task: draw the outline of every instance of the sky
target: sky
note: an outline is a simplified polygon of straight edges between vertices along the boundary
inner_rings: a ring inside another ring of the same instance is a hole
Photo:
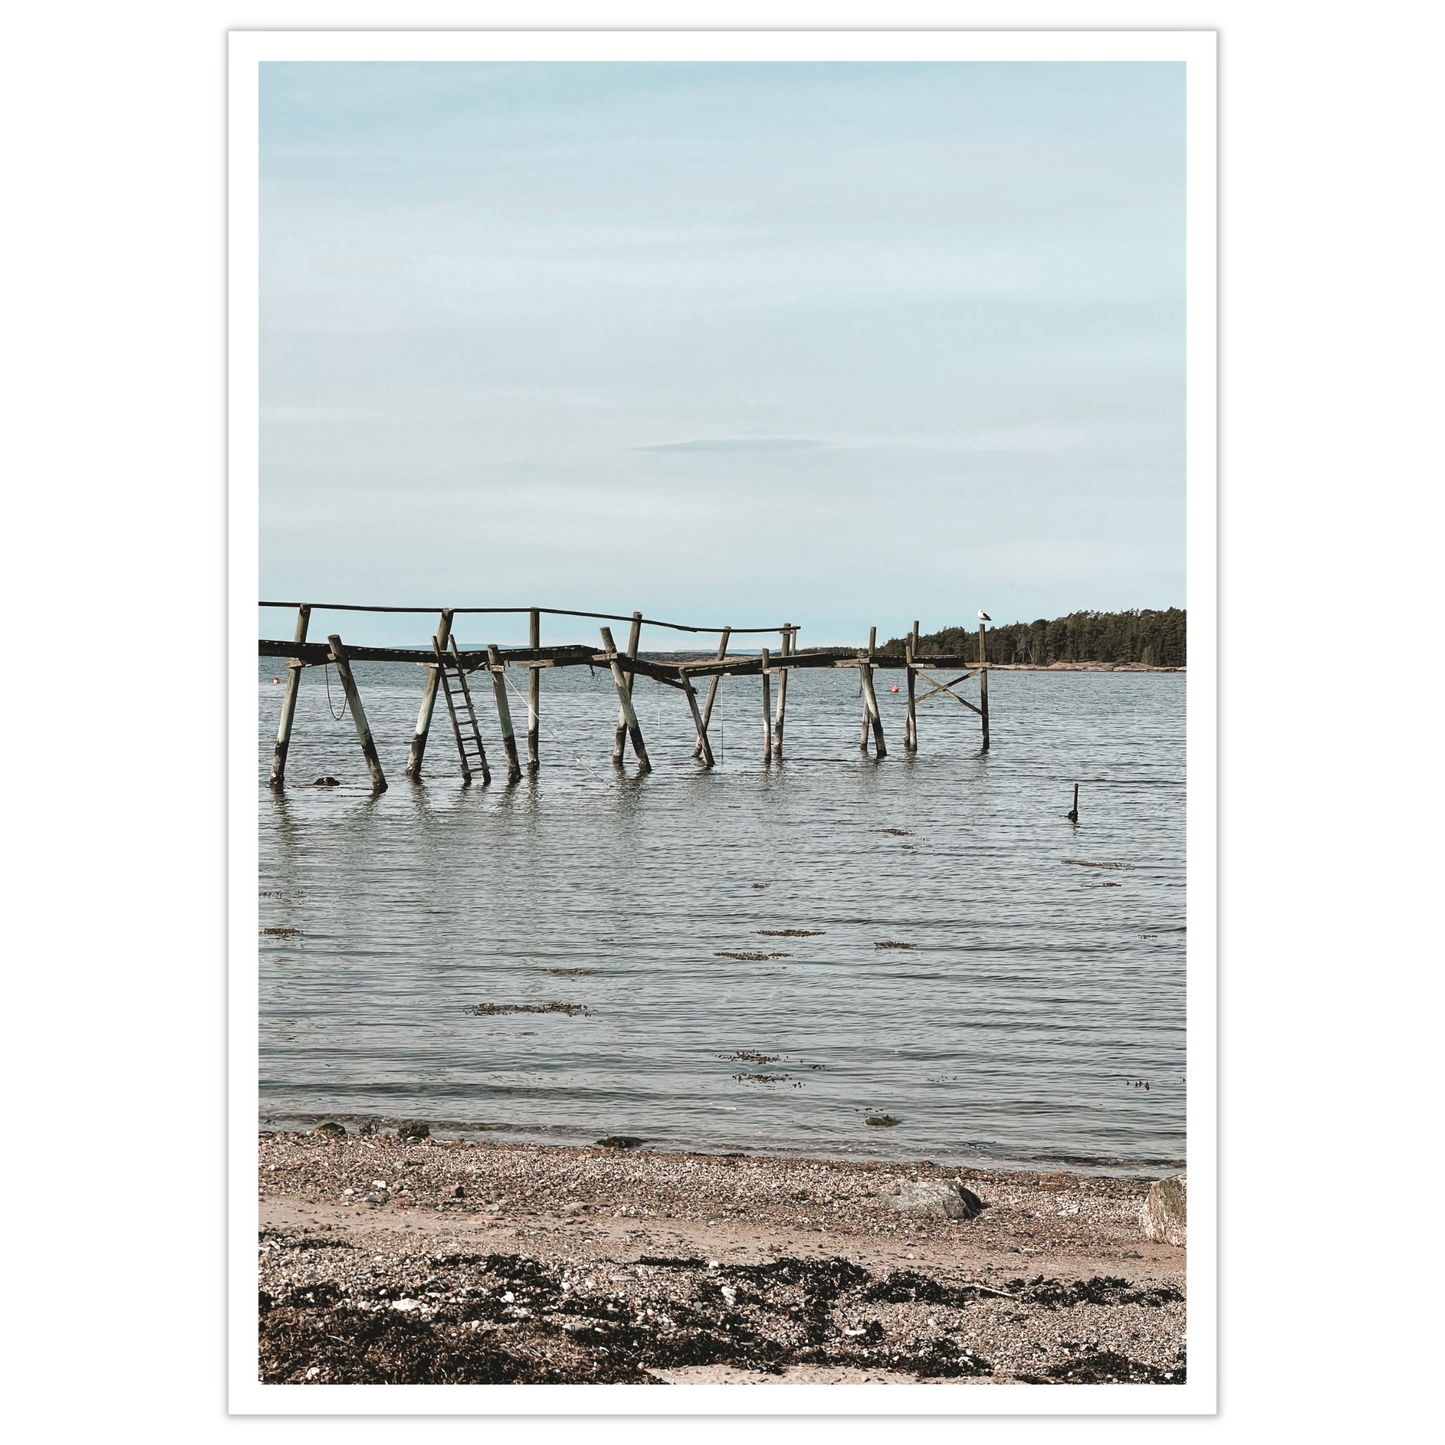
[[[803,647],[954,625],[983,609],[998,623],[1092,609],[1184,606],[1184,66],[1171,63],[330,63],[261,66],[261,597],[272,599],[438,606],[551,606],[735,627],[798,623]],[[359,642],[426,638],[432,620],[372,617],[341,629]],[[525,628],[502,621],[460,627],[464,640],[518,641]],[[543,640],[592,640],[591,624],[549,622]],[[262,610],[262,635],[289,637],[294,618]]]

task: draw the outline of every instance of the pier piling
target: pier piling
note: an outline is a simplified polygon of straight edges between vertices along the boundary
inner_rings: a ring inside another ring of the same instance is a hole
[[[420,781],[421,769],[441,678],[440,664],[430,671],[424,686],[422,699],[404,777],[413,781]],[[453,614],[453,609],[442,609],[440,616],[440,625],[433,642],[439,654],[445,651],[449,642]]]
[[[269,782],[270,788],[284,789],[285,766],[299,691],[300,678],[304,665],[299,659],[292,658],[289,663]],[[294,641],[298,645],[306,641],[311,608],[304,605],[299,609]]]
[[[487,648],[488,668],[492,679],[504,749],[508,764],[508,784],[514,784],[522,778],[522,773],[507,694],[503,663],[500,658],[498,646],[490,643]]]
[[[612,674],[619,697],[619,703],[624,725],[641,772],[647,773],[652,770],[631,696],[631,675],[625,674],[617,661],[617,649],[610,629],[604,626],[600,630],[605,652],[609,655]],[[633,627],[634,639],[640,633],[641,615],[635,613]],[[617,766],[622,766],[622,757],[616,749],[612,759]]]
[[[772,755],[772,721],[770,691],[771,687],[769,670],[770,664],[770,650],[764,646],[761,651],[761,667],[763,712],[764,752],[765,760],[770,759]]]
[[[528,695],[529,707],[527,739],[528,773],[536,773],[540,766],[540,669],[534,666],[529,669]],[[529,627],[529,647],[534,650],[540,649],[540,609],[533,608],[530,612]]]
[[[986,642],[985,638],[986,624],[981,621],[979,627],[979,659],[980,711],[982,732],[982,751],[988,751],[990,747],[989,722],[988,677],[986,658]]]
[[[626,706],[620,706],[617,721],[612,759],[614,765],[620,766],[624,759],[629,730]],[[632,659],[637,658],[642,620],[642,613],[634,612],[631,624],[627,654]],[[625,678],[628,705],[630,705],[635,677],[635,673],[627,672]],[[602,629],[606,637],[611,638],[610,629]],[[613,645],[609,642],[607,650],[614,651]]]
[[[781,758],[783,754],[783,736],[785,719],[789,669],[785,667],[780,672],[778,683],[778,694],[772,751],[775,757]],[[794,650],[792,624],[785,624],[782,635],[782,653],[785,658],[791,656]]]
[[[918,746],[917,735],[916,704],[916,672],[913,661],[918,650],[919,634],[919,622],[915,619],[906,649],[906,679],[907,701],[904,741],[905,751],[916,751]]]
[[[387,785],[376,748],[352,672],[349,657],[339,635],[328,636],[331,655],[342,683],[372,781],[374,792],[386,791]]]
[[[714,703],[722,674],[715,673],[711,678],[702,716],[703,731],[706,732],[710,724]],[[720,662],[724,660],[731,631],[731,626],[724,626],[715,660]],[[701,742],[694,748],[693,757],[701,756]]]

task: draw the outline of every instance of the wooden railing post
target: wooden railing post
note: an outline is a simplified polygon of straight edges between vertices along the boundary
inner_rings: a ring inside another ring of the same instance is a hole
[[[328,637],[331,655],[341,681],[367,764],[375,792],[386,791],[387,785],[350,665],[349,657],[339,636],[333,634]]]
[[[420,781],[422,765],[440,682],[441,662],[430,669],[425,684],[404,777],[414,781]],[[434,640],[436,651],[441,655],[446,649],[449,643],[454,609],[442,609],[439,628]]]
[[[298,659],[291,659],[289,663],[269,782],[270,788],[284,789],[285,767],[299,690],[300,677],[304,666]],[[298,644],[305,642],[312,608],[304,605],[299,609],[294,641]]]
[[[506,689],[504,666],[500,659],[498,646],[491,644],[487,646],[488,658],[488,670],[491,674],[505,753],[508,761],[508,783],[514,783],[520,780],[522,773]]]
[[[617,651],[610,629],[604,626],[600,630],[605,652],[610,656],[612,674],[619,698],[619,704],[624,726],[631,741],[641,772],[648,772],[652,770],[631,698],[631,678],[624,674],[616,659]],[[634,636],[640,628],[640,614],[634,614]],[[614,751],[613,762],[620,767],[622,760],[618,752]]]

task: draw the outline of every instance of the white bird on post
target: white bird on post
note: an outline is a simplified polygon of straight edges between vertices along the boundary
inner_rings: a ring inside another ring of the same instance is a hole
[[[985,612],[980,609],[977,613],[978,618],[983,621],[992,621],[991,617]]]

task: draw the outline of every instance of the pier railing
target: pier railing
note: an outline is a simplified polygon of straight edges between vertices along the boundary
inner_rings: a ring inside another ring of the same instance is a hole
[[[881,758],[888,754],[872,675],[878,670],[904,670],[908,684],[903,748],[918,749],[916,703],[943,693],[980,716],[983,749],[990,747],[985,626],[980,622],[977,656],[919,654],[919,624],[915,620],[902,656],[878,653],[874,627],[866,648],[799,648],[796,624],[746,628],[696,626],[627,615],[544,608],[455,607],[432,608],[323,603],[261,602],[261,607],[296,611],[293,640],[260,639],[259,656],[288,658],[286,682],[269,783],[282,789],[302,672],[313,666],[336,666],[375,790],[388,787],[351,664],[360,661],[420,664],[429,668],[404,776],[418,782],[439,694],[444,698],[465,781],[491,782],[491,774],[468,678],[484,671],[491,679],[510,784],[524,776],[503,675],[511,668],[528,673],[527,772],[540,768],[541,672],[548,668],[585,665],[610,669],[620,702],[611,761],[623,767],[629,742],[641,772],[652,771],[632,698],[635,677],[643,675],[685,694],[697,735],[693,756],[707,768],[715,764],[708,729],[722,677],[762,676],[764,758],[782,758],[788,681],[791,671],[810,668],[857,669],[864,706],[859,749]],[[422,614],[439,618],[430,649],[383,647],[346,643],[334,632],[324,643],[307,640],[312,611]],[[528,616],[529,646],[459,649],[452,633],[456,617],[482,614]],[[715,656],[674,662],[645,659],[637,655],[643,626],[694,634],[719,634]],[[608,626],[599,627],[601,648],[581,643],[541,645],[541,619],[545,616],[628,622],[628,647],[619,649]],[[738,635],[778,637],[778,648],[763,646],[758,654],[728,654],[729,640]],[[980,700],[976,705],[952,689],[977,678]],[[706,700],[700,703],[694,679],[708,681]],[[942,683],[934,674],[961,669],[960,675]],[[777,678],[776,708],[771,697],[771,680]],[[917,696],[920,677],[930,690]]]

